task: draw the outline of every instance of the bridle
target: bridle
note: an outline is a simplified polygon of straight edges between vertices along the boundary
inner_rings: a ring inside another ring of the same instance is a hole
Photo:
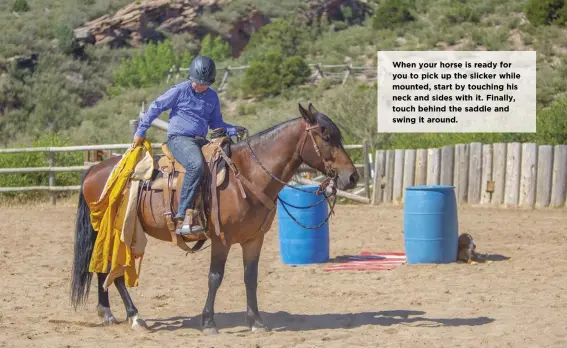
[[[308,135],[311,139],[315,150],[317,154],[323,162],[325,167],[325,173],[326,177],[315,192],[309,191],[290,185],[274,175],[263,165],[256,155],[250,144],[248,135],[246,138],[246,142],[255,160],[270,177],[283,185],[292,189],[319,196],[323,193],[324,199],[322,199],[318,202],[309,206],[302,207],[293,205],[282,200],[278,194],[277,198],[282,204],[282,206],[286,212],[296,223],[305,228],[310,229],[316,229],[324,225],[334,213],[334,206],[336,202],[336,181],[338,177],[336,170],[332,168],[325,158],[323,156],[319,146],[315,140],[313,135],[314,129],[320,128],[319,124],[306,128],[299,152],[300,159],[304,162],[302,154]],[[329,202],[330,210],[328,216],[324,221],[316,226],[305,226],[292,216],[286,207],[286,205],[290,206],[296,209],[308,209],[318,205],[325,201]],[[331,187],[332,192],[328,197],[324,192],[332,181],[335,185]],[[332,205],[329,201],[329,196],[335,196]],[[322,135],[319,131],[318,134]]]
[[[320,157],[324,164],[326,177],[320,185],[319,190],[316,192],[318,196],[323,190],[325,190],[332,180],[336,183],[338,176],[336,170],[332,168],[325,158],[323,156],[319,146],[315,140],[313,133],[314,129],[320,128],[320,125],[311,126],[306,128],[306,133],[311,139],[315,150],[318,156]],[[302,154],[305,143],[307,139],[307,136],[304,136],[300,151],[299,150],[299,155],[304,163],[304,160],[301,154]],[[324,136],[320,132],[316,132],[321,136]]]

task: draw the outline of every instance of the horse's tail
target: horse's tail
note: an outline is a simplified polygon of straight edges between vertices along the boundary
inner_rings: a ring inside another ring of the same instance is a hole
[[[72,273],[71,292],[71,301],[75,311],[78,305],[85,302],[88,297],[92,275],[89,271],[89,266],[92,253],[96,239],[96,234],[90,220],[90,210],[83,194],[84,180],[90,170],[89,168],[84,174],[81,179],[77,212],[74,249],[74,256]]]

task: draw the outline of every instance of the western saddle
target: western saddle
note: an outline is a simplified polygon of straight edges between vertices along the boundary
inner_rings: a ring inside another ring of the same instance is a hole
[[[234,173],[235,181],[243,198],[247,198],[243,184],[271,211],[275,208],[275,203],[262,191],[241,174],[231,159],[231,149],[232,139],[228,136],[224,135],[212,139],[202,147],[202,153],[206,163],[204,176],[199,191],[194,200],[194,209],[196,214],[193,218],[192,225],[200,224],[204,228],[204,232],[200,233],[195,245],[191,249],[186,245],[187,237],[176,234],[173,217],[176,213],[176,209],[181,193],[184,175],[186,171],[181,164],[177,162],[169,150],[166,143],[161,144],[163,154],[154,158],[154,166],[162,175],[151,182],[151,190],[162,190],[165,209],[165,215],[168,229],[171,234],[173,244],[188,252],[195,252],[199,250],[207,239],[211,237],[210,222],[207,218],[207,212],[209,211],[213,220],[216,234],[226,244],[224,233],[220,231],[217,188],[229,179],[229,169]],[[191,235],[191,240],[196,241]]]
[[[156,178],[151,184],[151,189],[163,192],[166,222],[171,235],[173,244],[188,252],[194,252],[200,249],[206,240],[210,238],[205,199],[207,195],[211,194],[212,206],[208,207],[212,211],[215,222],[215,232],[224,240],[224,235],[220,232],[218,224],[218,213],[217,194],[216,189],[227,179],[227,158],[229,162],[231,138],[226,135],[213,139],[201,148],[206,163],[204,176],[198,193],[194,199],[194,207],[195,213],[193,217],[192,226],[200,224],[204,228],[204,232],[200,233],[196,244],[191,249],[185,244],[186,238],[176,234],[176,228],[173,217],[176,213],[186,170],[173,156],[165,143],[161,147],[163,154],[155,157],[154,166],[162,175]]]

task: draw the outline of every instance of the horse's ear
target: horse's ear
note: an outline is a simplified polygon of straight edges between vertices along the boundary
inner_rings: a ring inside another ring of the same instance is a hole
[[[300,113],[305,120],[311,124],[312,124],[316,121],[314,116],[311,112],[307,110],[299,103],[298,105]]]
[[[309,106],[308,108],[310,113],[314,115],[320,112],[310,103],[309,102]]]

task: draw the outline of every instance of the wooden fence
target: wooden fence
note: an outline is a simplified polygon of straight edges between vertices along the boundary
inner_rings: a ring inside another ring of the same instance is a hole
[[[0,154],[10,154],[32,152],[47,152],[49,157],[49,166],[45,167],[9,168],[0,168],[0,174],[30,173],[35,172],[48,172],[48,186],[35,186],[13,187],[0,187],[0,193],[5,192],[40,191],[60,192],[63,191],[78,191],[81,185],[67,186],[56,186],[56,173],[61,172],[83,172],[89,168],[94,162],[89,163],[85,162],[85,165],[81,166],[57,167],[55,164],[55,152],[62,152],[88,151],[99,150],[124,150],[130,147],[132,144],[114,144],[112,145],[91,145],[79,146],[57,147],[14,148],[10,149],[0,149]],[[51,194],[50,199],[54,205],[56,202],[56,194]],[[161,144],[155,143],[151,148],[161,148]]]
[[[475,142],[468,144],[460,144],[429,149],[412,149],[378,150],[375,155],[374,180],[372,196],[372,204],[388,203],[403,204],[406,187],[417,185],[454,185],[458,203],[462,204],[528,207],[564,207],[566,202],[567,186],[567,145],[539,145],[532,143],[506,143],[484,144]]]
[[[96,145],[57,147],[20,148],[6,149],[0,149],[0,154],[10,154],[32,152],[47,152],[49,160],[47,167],[7,168],[0,168],[0,174],[10,174],[40,172],[48,172],[48,186],[42,186],[6,187],[0,187],[0,193],[5,192],[40,191],[51,191],[50,200],[52,204],[56,204],[56,197],[55,192],[70,191],[78,191],[81,185],[65,186],[57,186],[56,179],[56,173],[63,172],[84,172],[93,165],[96,161],[85,160],[84,165],[80,166],[57,167],[55,163],[55,153],[60,152],[88,151],[107,150],[125,150],[131,146],[131,144],[113,144],[111,145]],[[370,203],[370,177],[365,173],[369,172],[370,164],[367,159],[363,164],[356,164],[357,169],[359,169],[363,183],[354,191],[357,193],[345,192],[341,191],[337,195],[347,198],[367,203]],[[316,177],[311,180],[306,178],[305,173],[311,172],[303,165],[296,181],[300,183],[320,183],[320,178]],[[349,150],[356,149],[363,149],[367,153],[367,145],[345,145],[345,149]],[[153,143],[152,148],[161,150],[161,143]],[[121,155],[119,152],[113,155]],[[360,193],[364,193],[363,197]]]
[[[377,67],[369,66],[354,66],[351,64],[325,65],[318,63],[308,64],[312,72],[312,73],[309,79],[312,83],[321,78],[341,80],[341,84],[345,84],[349,77],[358,76],[363,76],[370,80],[375,80],[377,77]],[[227,82],[230,74],[234,72],[239,72],[247,69],[251,66],[247,65],[246,66],[232,67],[219,67],[217,71],[224,71],[223,76],[217,91],[222,91],[227,89]],[[172,66],[169,71],[167,78],[167,82],[173,79],[174,81],[179,79],[181,72],[187,73],[189,69]]]

